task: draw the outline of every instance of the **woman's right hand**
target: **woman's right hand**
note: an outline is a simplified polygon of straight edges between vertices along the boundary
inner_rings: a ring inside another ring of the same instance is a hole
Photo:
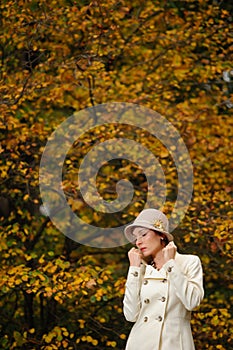
[[[142,254],[139,249],[133,247],[133,248],[130,249],[128,253],[129,260],[130,264],[130,266],[133,266],[140,267],[141,262],[142,258]]]

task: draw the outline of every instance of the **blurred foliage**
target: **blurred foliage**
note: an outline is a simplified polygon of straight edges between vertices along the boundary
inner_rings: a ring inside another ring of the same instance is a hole
[[[232,29],[232,4],[228,1],[193,0],[185,1],[172,0],[92,1],[45,0],[11,1],[3,0],[1,4],[2,22],[1,30],[0,165],[1,266],[0,273],[0,349],[123,349],[130,326],[122,316],[122,300],[127,269],[127,246],[111,249],[96,249],[83,246],[63,236],[39,210],[41,204],[38,179],[40,159],[47,140],[54,129],[71,114],[92,106],[111,101],[131,102],[146,106],[165,116],[179,131],[189,150],[194,168],[194,190],[191,204],[184,220],[174,233],[180,251],[198,254],[202,260],[205,274],[205,298],[202,304],[193,314],[192,326],[197,349],[231,349],[233,340],[232,217],[232,132],[233,128]],[[168,214],[174,203],[176,176],[173,163],[165,149],[146,134],[134,138],[153,149],[165,171],[169,197],[164,209]],[[118,169],[127,164],[110,164],[102,169],[98,179],[100,185],[109,184],[107,192],[102,188],[107,200],[115,199],[116,193],[111,187],[121,178]],[[101,129],[84,137],[80,158],[105,131]],[[72,207],[76,188],[68,177],[63,185]],[[129,213],[130,219],[137,216],[143,201]],[[108,130],[108,137],[112,138],[122,130]],[[144,191],[145,185],[143,176],[137,185]],[[85,210],[85,203],[81,202],[74,210]],[[91,222],[94,213],[86,211],[85,215]],[[114,180],[111,175],[114,171],[118,172]],[[135,179],[140,175],[135,168]]]

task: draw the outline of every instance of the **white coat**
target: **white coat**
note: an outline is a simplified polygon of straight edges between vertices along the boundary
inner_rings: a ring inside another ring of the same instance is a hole
[[[126,319],[131,322],[135,322],[129,335],[125,350],[194,350],[194,344],[190,326],[191,310],[198,306],[203,298],[204,294],[203,285],[203,274],[200,259],[194,255],[185,255],[176,253],[175,259],[170,260],[158,271],[150,265],[141,264],[141,267],[129,267],[123,303],[123,311]]]

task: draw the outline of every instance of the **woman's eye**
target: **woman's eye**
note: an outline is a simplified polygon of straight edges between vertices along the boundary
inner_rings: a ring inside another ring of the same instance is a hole
[[[147,235],[147,231],[146,233],[144,233],[143,232],[142,237],[145,237]]]

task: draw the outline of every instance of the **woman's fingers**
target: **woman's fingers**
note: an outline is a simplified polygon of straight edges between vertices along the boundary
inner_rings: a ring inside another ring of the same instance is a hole
[[[175,257],[175,253],[176,255],[177,248],[173,241],[171,241],[164,249],[163,247],[163,252],[165,261],[167,261],[171,259],[174,259]]]
[[[132,266],[140,266],[141,262],[142,255],[139,249],[133,247],[133,249],[132,247],[128,253],[128,255],[131,267]]]

